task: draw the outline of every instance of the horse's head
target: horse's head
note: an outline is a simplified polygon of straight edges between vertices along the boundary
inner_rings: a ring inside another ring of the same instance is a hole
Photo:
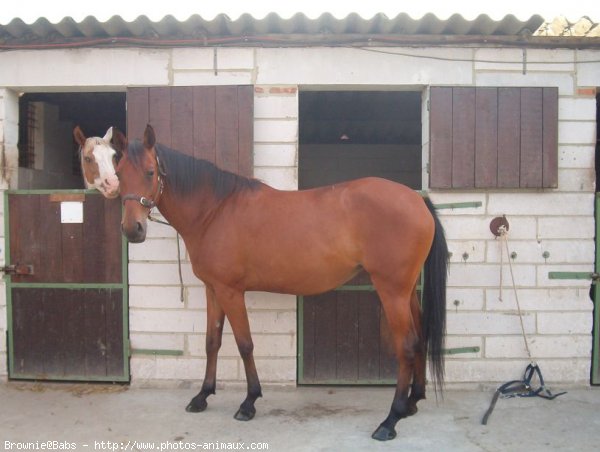
[[[155,148],[156,139],[154,131],[150,125],[145,128],[143,144],[136,140],[130,144],[124,135],[117,131],[113,141],[118,150],[122,152],[122,157],[117,166],[117,172],[120,184],[121,199],[123,203],[122,232],[130,242],[139,243],[145,241],[147,228],[147,220],[151,209],[157,205],[163,189],[163,182],[161,178],[161,172]]]
[[[80,156],[83,176],[86,188],[99,190],[106,198],[116,198],[119,194],[119,181],[115,173],[116,151],[110,145],[113,129],[109,128],[104,137],[93,137],[87,138],[79,126],[76,126],[73,132],[75,140],[80,145]]]

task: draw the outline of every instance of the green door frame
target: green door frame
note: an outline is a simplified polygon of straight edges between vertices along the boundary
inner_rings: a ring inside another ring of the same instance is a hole
[[[28,379],[38,380],[39,376],[31,375],[15,374],[13,330],[12,319],[12,288],[41,288],[74,290],[89,289],[117,289],[122,291],[123,350],[123,375],[118,377],[110,376],[97,376],[92,378],[80,375],[70,375],[59,378],[53,378],[54,380],[75,381],[93,381],[130,382],[130,371],[129,360],[130,354],[128,304],[128,249],[127,240],[121,235],[122,271],[122,283],[13,283],[10,275],[4,275],[6,288],[7,310],[8,366],[9,378]],[[9,203],[8,199],[9,195],[46,195],[58,193],[63,194],[78,194],[102,196],[97,190],[5,190],[4,195],[5,257],[6,265],[11,265],[10,238]]]

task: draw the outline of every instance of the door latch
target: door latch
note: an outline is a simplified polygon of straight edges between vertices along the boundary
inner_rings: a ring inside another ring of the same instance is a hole
[[[23,264],[15,264],[11,265],[0,267],[0,271],[8,275],[34,275],[34,270],[33,265]]]

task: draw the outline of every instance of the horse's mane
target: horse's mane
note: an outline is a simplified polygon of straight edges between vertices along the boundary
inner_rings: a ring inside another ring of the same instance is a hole
[[[257,189],[262,184],[259,180],[242,176],[219,168],[214,164],[206,160],[195,158],[157,143],[155,148],[160,164],[166,175],[164,178],[169,188],[179,195],[187,196],[199,189],[210,188],[216,198],[220,200],[238,192]],[[129,144],[128,156],[136,166],[140,164],[144,149],[142,144],[138,139]]]

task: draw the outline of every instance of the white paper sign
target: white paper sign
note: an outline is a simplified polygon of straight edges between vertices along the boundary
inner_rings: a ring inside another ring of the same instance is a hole
[[[61,202],[61,223],[83,223],[83,202],[70,202]]]

